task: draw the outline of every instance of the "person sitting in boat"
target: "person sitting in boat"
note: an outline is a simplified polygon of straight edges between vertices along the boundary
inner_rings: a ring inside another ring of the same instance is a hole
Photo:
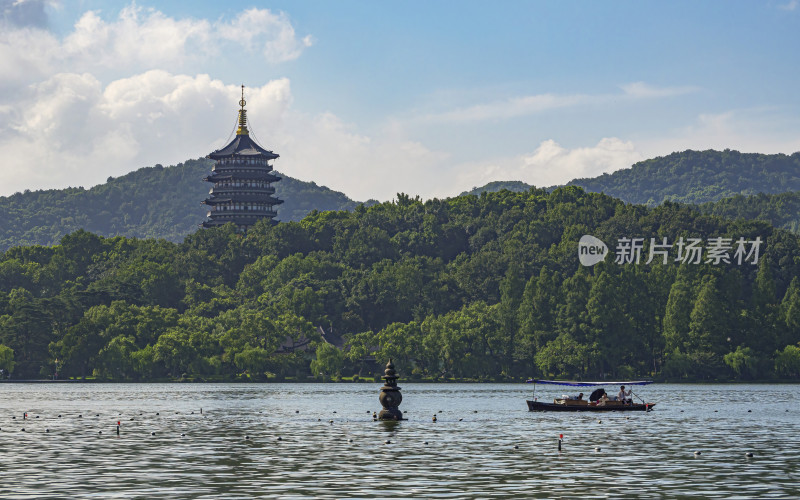
[[[625,385],[621,386],[620,390],[617,396],[616,395],[616,400],[621,402],[624,404],[630,404],[631,400],[630,395],[631,397],[632,390],[625,391]]]
[[[583,400],[584,393],[579,393],[579,394],[575,396],[571,399],[581,401]]]
[[[590,398],[590,402],[595,402],[599,400],[602,396],[602,395],[606,393],[604,389],[602,388],[598,388],[591,393]]]
[[[610,400],[608,396],[604,391],[602,395],[597,401],[596,406],[605,406],[608,401]]]

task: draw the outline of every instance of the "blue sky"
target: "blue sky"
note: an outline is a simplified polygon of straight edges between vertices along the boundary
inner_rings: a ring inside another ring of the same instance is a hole
[[[427,197],[452,195],[492,180],[520,180],[543,187],[628,167],[635,161],[686,149],[736,149],[749,152],[790,153],[800,150],[800,104],[797,90],[800,73],[800,8],[797,1],[619,2],[311,2],[127,2],[101,1],[51,2],[0,0],[0,152],[7,160],[0,171],[0,195],[22,190],[96,184],[140,167],[202,156],[222,145],[235,121],[238,84],[247,85],[251,125],[263,145],[281,154],[276,167],[286,174],[341,190],[356,199],[390,199],[399,191]]]

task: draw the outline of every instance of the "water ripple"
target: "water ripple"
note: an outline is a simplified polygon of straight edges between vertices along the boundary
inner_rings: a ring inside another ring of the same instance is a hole
[[[45,384],[37,385],[1,384],[0,389],[0,498],[76,497],[85,498],[363,498],[386,497],[437,498],[546,498],[691,497],[720,498],[795,498],[800,496],[800,385],[655,385],[641,391],[659,404],[653,413],[567,414],[529,413],[525,405],[531,387],[508,384],[404,384],[404,409],[409,420],[398,424],[372,422],[371,412],[379,409],[377,384],[192,384]],[[556,447],[559,433],[565,436],[561,453]]]

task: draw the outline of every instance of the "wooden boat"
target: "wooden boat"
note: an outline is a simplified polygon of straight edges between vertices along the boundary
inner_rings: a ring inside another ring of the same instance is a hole
[[[601,396],[595,394],[604,394],[605,390],[601,388],[593,393],[589,401],[582,399],[571,399],[566,396],[554,399],[552,403],[538,401],[536,397],[536,384],[545,384],[575,387],[624,386],[629,387],[635,385],[646,385],[652,383],[651,381],[607,382],[595,382],[561,381],[531,379],[526,382],[534,384],[533,400],[526,400],[529,411],[583,412],[633,411],[649,411],[656,405],[640,399],[641,403],[627,402],[611,400],[596,400]]]
[[[585,401],[555,399],[553,403],[526,400],[529,411],[552,411],[575,412],[596,412],[619,411],[650,411],[655,405],[655,403],[634,403],[625,405],[621,402],[613,401],[609,401],[604,405],[599,405]]]

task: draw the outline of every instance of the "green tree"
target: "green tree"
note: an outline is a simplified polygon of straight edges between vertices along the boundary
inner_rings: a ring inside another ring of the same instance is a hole
[[[544,374],[548,376],[580,377],[584,373],[588,347],[576,341],[567,333],[561,333],[556,339],[548,342],[546,346],[536,354],[535,360],[540,371]]]
[[[679,272],[676,280],[671,286],[663,321],[663,333],[667,351],[671,352],[677,349],[685,353],[689,348],[689,340],[690,318],[693,303],[691,286],[684,274]]]
[[[14,350],[9,347],[4,345],[0,345],[0,370],[2,370],[4,378],[13,373],[15,365],[14,358]]]
[[[725,355],[723,359],[725,364],[731,368],[739,379],[753,379],[757,377],[759,361],[751,348],[747,347],[738,346],[736,350]]]
[[[781,338],[782,344],[790,344],[800,341],[800,278],[794,277],[786,291],[780,306],[780,328],[782,332]]]
[[[311,363],[310,367],[313,375],[318,375],[327,378],[338,379],[341,375],[344,364],[345,357],[341,350],[331,344],[323,342],[317,345],[315,358]]]

